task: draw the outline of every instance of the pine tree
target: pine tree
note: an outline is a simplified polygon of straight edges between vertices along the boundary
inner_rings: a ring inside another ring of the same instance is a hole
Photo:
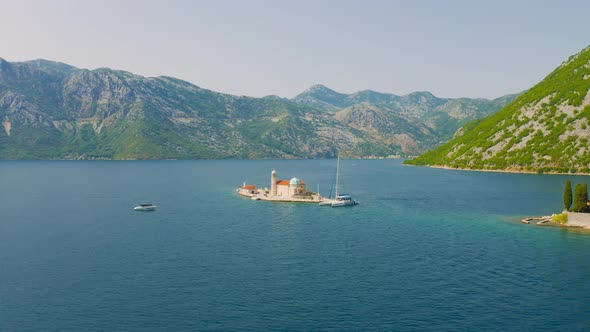
[[[572,205],[572,192],[571,181],[568,179],[566,182],[564,190],[563,198],[564,206],[565,210],[569,211]]]

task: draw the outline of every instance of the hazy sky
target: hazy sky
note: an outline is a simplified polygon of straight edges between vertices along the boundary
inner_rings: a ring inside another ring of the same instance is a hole
[[[20,61],[41,58],[67,63],[82,68],[110,67],[146,76],[168,75],[183,79],[205,88],[238,95],[262,96],[272,94],[290,98],[318,82],[338,91],[347,93],[367,89],[398,94],[427,90],[441,97],[495,97],[527,89],[544,77],[569,56],[590,45],[590,1],[434,1],[303,1],[299,0],[283,1],[126,1],[122,0],[66,1],[10,1],[0,0],[0,56],[9,61]]]

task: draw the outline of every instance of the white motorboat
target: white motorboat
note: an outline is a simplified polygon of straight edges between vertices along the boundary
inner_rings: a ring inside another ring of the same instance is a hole
[[[135,211],[154,211],[156,208],[156,206],[152,204],[141,204],[135,207],[134,208]]]

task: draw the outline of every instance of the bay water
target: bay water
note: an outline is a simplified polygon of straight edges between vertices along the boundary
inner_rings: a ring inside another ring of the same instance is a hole
[[[320,207],[316,205],[253,201],[236,195],[235,190],[243,181],[270,188],[270,172],[276,168],[279,179],[302,178],[310,189],[327,195],[334,181],[336,160],[266,160],[254,161],[0,161],[0,331],[143,331],[160,330],[189,331],[358,330],[427,331],[581,331],[590,329],[590,232],[520,224],[520,218],[561,212],[563,184],[568,177],[574,183],[589,181],[588,177],[573,176],[471,172],[403,166],[399,160],[341,160],[341,192],[351,193],[362,204],[345,208]],[[140,203],[153,203],[159,207],[155,212],[136,212],[132,208]]]

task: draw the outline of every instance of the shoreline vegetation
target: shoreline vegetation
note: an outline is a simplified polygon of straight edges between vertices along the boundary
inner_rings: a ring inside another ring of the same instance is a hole
[[[410,164],[404,163],[405,166],[410,166],[425,167],[441,169],[459,171],[487,172],[498,173],[528,174],[539,175],[572,175],[589,176],[590,173],[585,173],[579,172],[573,173],[569,172],[567,173],[563,172],[551,171],[533,171],[505,169],[477,169],[454,167],[449,166],[433,165],[420,165]]]

